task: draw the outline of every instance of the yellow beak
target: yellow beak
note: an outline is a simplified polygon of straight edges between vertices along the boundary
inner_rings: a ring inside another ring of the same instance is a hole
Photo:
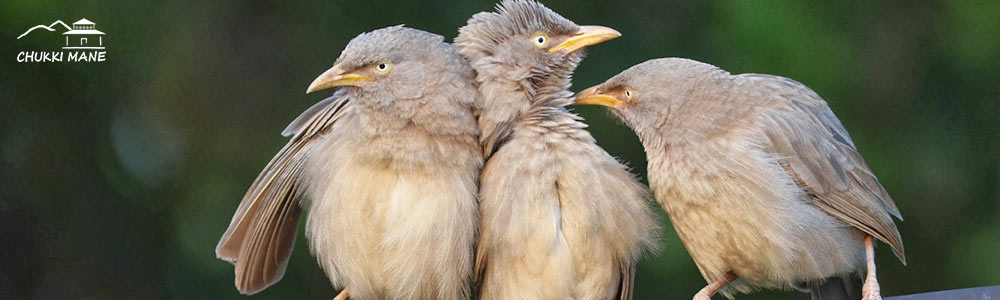
[[[610,95],[600,93],[597,86],[587,89],[577,94],[573,104],[580,105],[600,105],[613,108],[620,108],[626,104],[625,102],[619,100],[615,97]]]
[[[589,26],[581,26],[579,30],[571,37],[560,44],[549,49],[549,52],[564,50],[568,53],[570,53],[584,47],[596,44],[622,36],[621,33],[611,28],[600,26],[587,25]]]
[[[308,87],[306,92],[307,94],[334,87],[345,86],[357,86],[362,82],[367,82],[374,81],[374,78],[353,73],[341,71],[338,66],[334,66],[318,76]]]

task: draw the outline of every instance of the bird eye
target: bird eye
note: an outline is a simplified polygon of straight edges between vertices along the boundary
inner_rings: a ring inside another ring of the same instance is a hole
[[[537,34],[532,37],[532,42],[536,47],[541,48],[545,47],[549,41],[549,37],[546,33],[542,32]]]
[[[632,92],[630,90],[626,89],[625,92],[626,99],[631,100],[632,98]]]
[[[374,72],[378,74],[382,74],[383,75],[388,73],[391,68],[391,64],[388,62],[380,62],[373,67]]]

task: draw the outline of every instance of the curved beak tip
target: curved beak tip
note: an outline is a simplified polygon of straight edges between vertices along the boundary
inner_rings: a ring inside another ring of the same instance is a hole
[[[374,78],[349,72],[343,73],[336,67],[334,67],[321,74],[315,79],[311,83],[307,88],[306,93],[307,94],[335,87],[346,86],[358,86],[363,82],[367,82],[374,81]]]
[[[574,105],[599,105],[614,108],[621,108],[625,103],[610,95],[600,93],[597,87],[592,87],[578,93],[574,100]]]
[[[310,94],[317,91],[324,89],[325,89],[324,84],[323,76],[320,76],[313,80],[309,86],[307,87],[306,94]]]
[[[614,29],[608,27],[592,25],[588,25],[579,27],[581,28],[572,36],[558,45],[550,49],[549,52],[564,50],[568,53],[589,46],[607,41],[621,36],[621,33]]]

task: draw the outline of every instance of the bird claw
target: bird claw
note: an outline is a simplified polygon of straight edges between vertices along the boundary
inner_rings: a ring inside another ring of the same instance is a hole
[[[867,274],[862,289],[862,300],[881,300],[882,298],[880,294],[880,287],[875,274],[874,247],[874,240],[873,236],[869,235],[865,237],[865,250],[866,256]]]
[[[700,293],[695,294],[692,300],[711,300],[711,296],[698,292]]]
[[[862,300],[881,300],[882,298],[880,294],[880,289],[877,283],[873,284],[870,282],[866,282],[862,288]]]

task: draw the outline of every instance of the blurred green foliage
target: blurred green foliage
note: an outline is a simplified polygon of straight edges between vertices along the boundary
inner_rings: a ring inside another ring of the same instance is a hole
[[[249,3],[233,1],[55,1],[11,0],[0,2],[0,286],[0,299],[236,299],[232,265],[214,258],[214,247],[251,180],[285,141],[278,133],[289,121],[323,96],[302,94],[309,82],[330,65],[350,38],[363,31],[402,23],[452,38],[470,15],[493,8],[493,2],[411,1],[261,1]],[[547,1],[546,5],[581,24],[600,24],[619,29],[625,36],[594,48],[575,74],[575,89],[594,85],[629,66],[654,57],[681,56],[712,63],[734,73],[770,73],[794,78],[812,87],[828,101],[907,218],[900,225],[910,265],[903,267],[884,246],[879,248],[880,278],[885,295],[1000,284],[1000,159],[1000,77],[1000,1],[651,1],[618,2],[602,1]],[[27,28],[59,19],[69,23],[86,17],[105,33],[108,61],[101,63],[16,63],[18,51],[54,50],[51,40],[15,39]],[[664,250],[641,261],[637,277],[636,299],[687,299],[705,283],[669,225],[665,225]],[[284,280],[251,299],[328,299],[335,295],[301,237]],[[638,174],[645,174],[645,155],[633,134],[600,109],[585,107],[575,109],[589,121],[593,134],[608,151],[630,163]],[[794,292],[765,291],[738,299],[804,299],[808,296]]]

